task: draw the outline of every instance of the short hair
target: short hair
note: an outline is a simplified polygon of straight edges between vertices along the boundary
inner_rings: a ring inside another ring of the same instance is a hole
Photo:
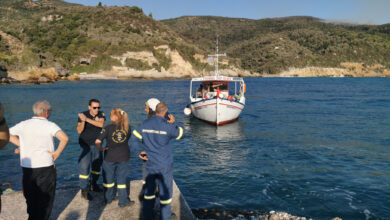
[[[168,111],[168,108],[164,102],[160,102],[156,107],[156,114],[160,114],[165,113]]]
[[[37,101],[33,106],[33,109],[32,107],[35,116],[42,116],[45,111],[47,111],[51,110],[51,106],[49,102],[45,100],[41,101]]]
[[[96,99],[90,99],[89,102],[89,107],[92,103],[93,102],[100,103],[100,101]]]

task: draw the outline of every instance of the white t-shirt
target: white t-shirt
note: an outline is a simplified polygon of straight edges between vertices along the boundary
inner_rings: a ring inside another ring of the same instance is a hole
[[[34,117],[32,118],[21,122],[10,128],[10,134],[13,135],[19,136],[20,144],[20,158],[21,166],[27,168],[32,168],[47,167],[53,165],[53,161],[52,156],[48,151],[54,151],[54,144],[53,137],[55,137],[56,133],[61,130],[56,124],[50,121],[43,117]]]

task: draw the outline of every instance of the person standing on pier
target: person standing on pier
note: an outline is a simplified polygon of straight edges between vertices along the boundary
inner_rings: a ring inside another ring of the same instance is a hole
[[[4,110],[2,105],[0,102],[0,149],[4,148],[8,143],[9,141],[9,130],[6,121],[4,117]],[[1,203],[0,205],[0,212],[1,210]]]
[[[131,129],[128,120],[128,116],[126,112],[119,108],[115,108],[111,111],[110,118],[112,123],[104,127],[100,134],[95,142],[97,148],[101,151],[105,152],[103,164],[103,177],[104,181],[103,185],[105,189],[105,203],[108,204],[112,202],[116,194],[116,190],[118,193],[119,201],[118,205],[121,207],[130,206],[135,203],[129,199],[129,185],[127,179],[130,152],[128,142],[131,135]],[[103,149],[102,144],[104,138],[106,141],[106,145]],[[114,189],[116,183],[117,190]]]
[[[160,206],[161,213],[160,215],[160,219],[170,219],[172,214],[171,206],[172,196],[173,174],[173,154],[169,143],[172,138],[179,140],[183,135],[183,128],[178,126],[176,123],[168,123],[166,119],[164,119],[168,111],[168,109],[165,103],[159,103],[156,108],[156,116],[146,120],[136,129],[132,132],[134,136],[142,141],[144,146],[144,152],[140,154],[141,159],[146,160],[146,183],[143,204],[143,213],[145,219],[153,219],[153,209],[155,201],[156,185],[159,187]],[[173,118],[172,114],[170,117]]]
[[[4,148],[7,145],[9,141],[9,130],[6,121],[4,117],[4,110],[2,105],[0,102],[0,149]],[[0,190],[0,213],[1,211],[1,195],[2,193],[0,188]]]
[[[98,110],[101,108],[99,100],[95,99],[91,99],[89,102],[88,111],[83,112],[78,114],[78,120],[77,131],[80,135],[79,138],[79,142],[81,149],[81,154],[78,161],[79,169],[79,180],[82,198],[88,200],[92,200],[92,196],[90,195],[89,190],[97,192],[102,192],[103,190],[97,185],[97,181],[99,177],[102,163],[102,153],[95,146],[95,142],[104,125],[105,117],[104,112]],[[89,177],[91,172],[91,178]],[[89,178],[90,180],[90,186],[89,183]]]
[[[19,147],[15,152],[20,154],[20,161],[23,172],[23,190],[27,205],[27,211],[29,215],[29,220],[45,220],[49,219],[52,209],[54,201],[56,185],[56,170],[54,162],[64,150],[68,142],[68,136],[54,123],[48,120],[50,116],[51,106],[47,101],[38,101],[33,106],[34,117],[28,120],[23,121],[10,128],[10,142]],[[59,144],[56,150],[54,150],[53,136],[59,140]]]

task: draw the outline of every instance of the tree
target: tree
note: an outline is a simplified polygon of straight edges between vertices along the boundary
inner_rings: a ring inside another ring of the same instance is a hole
[[[102,3],[100,1],[98,4],[98,7],[102,7]]]

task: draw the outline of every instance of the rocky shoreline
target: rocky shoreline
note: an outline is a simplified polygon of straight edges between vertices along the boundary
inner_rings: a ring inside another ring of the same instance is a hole
[[[81,79],[78,74],[71,75],[66,72],[61,72],[57,71],[53,68],[42,69],[38,68],[34,68],[29,70],[28,72],[10,72],[10,73],[3,71],[0,75],[0,85],[14,84],[31,85],[53,84],[56,81],[76,81]]]
[[[240,209],[234,210],[202,209],[193,209],[192,211],[196,218],[200,219],[215,220],[312,220],[312,218],[294,216],[290,214],[283,212],[270,211],[268,212],[261,210],[242,210]],[[333,220],[342,220],[341,218],[337,217],[330,219]]]
[[[143,79],[185,79],[193,77],[199,77],[205,75],[212,75],[214,72],[207,72],[187,74],[180,74],[168,71],[146,70],[144,71],[126,68],[121,68],[117,67],[110,71],[103,71],[91,74],[83,73],[70,75],[69,72],[55,68],[33,68],[23,72],[12,72],[8,73],[0,69],[0,85],[12,84],[33,85],[50,84],[56,81],[67,81],[90,80],[120,80]],[[307,68],[290,68],[289,70],[276,74],[268,74],[250,73],[250,72],[237,69],[223,69],[219,72],[223,72],[225,76],[238,77],[390,77],[390,70],[383,70],[381,65],[380,67],[374,66],[370,67],[357,63],[343,63],[341,68],[305,67]]]

